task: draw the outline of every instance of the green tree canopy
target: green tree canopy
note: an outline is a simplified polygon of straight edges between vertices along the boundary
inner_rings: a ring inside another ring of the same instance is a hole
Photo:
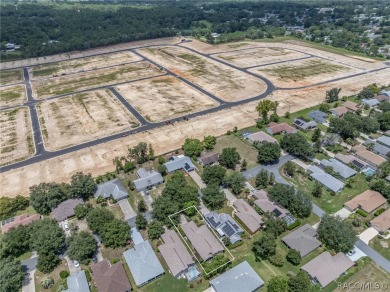
[[[299,271],[295,276],[291,276],[288,281],[288,291],[294,292],[311,291],[312,287],[311,281],[307,273],[303,271]]]
[[[9,218],[15,215],[18,210],[23,210],[29,206],[29,198],[27,198],[19,195],[14,198],[4,197],[0,197],[0,220],[4,220]]]
[[[85,231],[80,231],[80,232],[72,235],[68,240],[68,246],[67,253],[70,259],[79,261],[79,262],[84,264],[88,264],[89,260],[94,254],[96,250],[97,246],[96,240],[94,238],[91,234]]]
[[[284,135],[280,143],[281,147],[286,151],[295,156],[296,156],[307,159],[314,157],[314,152],[312,147],[309,143],[304,136],[299,133],[294,133],[296,134],[292,134]]]
[[[138,203],[137,209],[139,210],[137,211],[142,213],[147,211],[147,206],[144,200],[142,198]]]
[[[0,292],[16,291],[20,291],[22,286],[22,282],[25,276],[26,272],[24,271],[20,261],[15,258],[11,257],[4,258],[0,258]]]
[[[275,238],[283,233],[287,228],[287,226],[284,220],[275,217],[271,214],[265,221],[266,231],[266,233],[271,235]]]
[[[76,198],[82,198],[83,200],[87,200],[94,195],[94,192],[96,187],[96,183],[91,174],[83,174],[82,172],[78,172],[72,176],[70,185],[70,189],[69,189],[71,197]]]
[[[256,176],[255,179],[255,184],[256,188],[266,188],[268,186],[269,182],[269,175],[267,170],[263,169],[262,168]]]
[[[37,262],[37,269],[43,273],[49,273],[55,269],[57,267],[61,260],[60,259],[54,252],[50,251],[51,252],[39,254],[39,256]]]
[[[201,141],[197,139],[193,139],[187,138],[182,148],[184,150],[184,154],[187,156],[195,158],[200,156],[203,149],[203,145]]]
[[[21,225],[11,229],[6,233],[1,236],[0,251],[0,258],[5,258],[3,257],[11,256],[16,258],[30,250],[30,226]]]
[[[225,201],[225,195],[222,190],[221,190],[217,184],[209,184],[206,188],[202,189],[203,196],[202,198],[206,205],[212,210],[222,208]]]
[[[266,235],[264,236],[263,236],[258,240],[254,242],[253,247],[252,249],[257,259],[267,259],[271,256],[275,255],[276,251],[276,244],[274,236]]]
[[[142,229],[142,230],[146,229],[148,223],[146,219],[142,214],[143,213],[138,213],[136,217],[136,221],[135,222],[136,226],[138,229]]]
[[[221,185],[223,182],[225,177],[226,171],[227,170],[223,167],[219,165],[211,165],[213,166],[208,166],[204,168],[202,176],[202,180],[207,184],[216,184]]]
[[[257,159],[259,163],[268,164],[274,162],[279,159],[279,158],[281,154],[281,150],[279,144],[275,143],[267,142],[263,142],[265,143],[258,144],[257,149],[258,147],[258,155]]]
[[[226,176],[224,183],[227,187],[229,187],[234,194],[238,195],[244,189],[245,185],[245,178],[241,173],[234,171],[232,172]]]
[[[267,291],[270,292],[287,292],[288,285],[287,283],[288,279],[286,277],[282,276],[273,276],[268,283],[267,287]]]
[[[51,252],[56,254],[64,244],[65,240],[65,236],[64,232],[55,220],[46,218],[33,222],[30,226],[30,249],[38,252],[39,256],[42,254],[47,254]]]
[[[104,245],[112,248],[116,248],[120,247],[125,246],[127,241],[131,239],[130,234],[130,226],[124,221],[117,219],[113,219],[113,220],[104,224],[101,231],[99,233],[101,239]]]
[[[294,265],[298,265],[300,264],[302,259],[299,252],[297,250],[293,249],[289,249],[289,250],[286,256],[286,260],[293,264]]]
[[[343,220],[339,217],[332,216],[328,215],[324,215],[321,219],[321,221],[317,230],[319,238],[329,249],[333,249],[337,252],[347,252],[352,249],[357,239],[356,234],[351,223]]]
[[[164,232],[164,228],[162,223],[158,221],[153,221],[149,224],[148,229],[148,236],[153,240],[159,239],[159,238]]]
[[[235,147],[228,147],[230,148],[226,148],[222,149],[222,152],[219,158],[219,160],[220,164],[230,169],[235,169],[236,166],[239,162],[241,158]]]
[[[114,220],[114,216],[112,212],[111,213],[108,209],[102,208],[95,208],[90,211],[87,215],[87,222],[90,229],[94,232],[100,233],[102,229],[102,227],[106,222],[110,222]]]
[[[216,144],[216,138],[213,136],[209,135],[209,136],[204,137],[203,144],[204,144],[204,148],[208,150],[210,150],[214,149],[214,148]]]
[[[326,91],[326,96],[325,98],[328,103],[331,103],[337,101],[339,98],[339,93],[341,92],[341,88],[333,88],[328,91]]]
[[[390,130],[390,111],[384,113],[379,116],[378,121],[380,125],[380,129],[383,131],[387,131]]]
[[[45,215],[49,214],[53,208],[57,207],[60,203],[68,198],[68,189],[67,185],[63,184],[51,183],[41,183],[41,184],[30,187],[30,203],[35,210],[40,214]]]

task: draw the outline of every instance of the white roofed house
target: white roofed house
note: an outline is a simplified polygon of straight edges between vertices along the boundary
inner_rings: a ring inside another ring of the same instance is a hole
[[[241,240],[241,234],[244,233],[243,229],[239,226],[235,220],[228,214],[219,214],[213,211],[204,215],[206,220],[211,227],[211,228],[215,229],[219,236],[229,238],[231,245]]]
[[[355,175],[357,172],[353,169],[339,161],[333,158],[332,158],[328,160],[325,159],[321,160],[320,165],[323,168],[330,167],[336,173],[344,180],[345,180]]]
[[[144,168],[141,168],[137,170],[137,174],[139,178],[139,179],[133,181],[134,185],[138,192],[139,191],[143,191],[152,188],[152,187],[160,184],[164,182],[162,175],[154,170],[150,171],[145,170]]]
[[[164,163],[167,169],[168,173],[171,173],[177,170],[182,170],[188,173],[198,168],[194,165],[189,157],[182,155],[177,155],[179,156],[174,156],[170,157],[168,162]]]
[[[308,170],[312,178],[320,183],[330,190],[335,192],[337,193],[341,191],[344,187],[344,183],[327,173],[319,167],[313,165],[308,168]]]
[[[105,199],[107,199],[111,197],[117,201],[128,197],[128,194],[126,190],[118,179],[114,179],[109,181],[101,183],[98,185],[94,197],[97,198],[100,196],[104,198]]]

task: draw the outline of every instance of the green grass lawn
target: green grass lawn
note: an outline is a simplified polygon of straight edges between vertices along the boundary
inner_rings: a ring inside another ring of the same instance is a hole
[[[350,200],[357,195],[369,189],[368,181],[367,183],[365,176],[366,175],[360,174],[355,175],[353,185],[352,183],[352,188],[345,187],[342,191],[334,196],[332,196],[330,192],[324,189],[324,193],[319,199],[311,195],[311,194],[315,186],[315,181],[309,179],[298,173],[297,172],[293,178],[286,177],[283,172],[280,171],[281,175],[295,187],[301,191],[309,195],[312,200],[321,208],[328,213],[334,213],[341,209],[346,201]]]
[[[383,256],[390,261],[390,239],[384,239],[377,236],[378,237],[376,237],[370,241],[369,245]],[[382,246],[381,243],[383,244],[387,243],[388,247],[387,248]]]
[[[35,291],[48,291],[57,292],[60,285],[62,285],[63,281],[67,281],[60,278],[59,273],[64,270],[68,271],[69,272],[67,265],[67,263],[65,259],[64,258],[61,262],[51,273],[45,274],[36,269],[36,271],[34,275],[35,279]],[[41,284],[41,280],[45,278],[46,277],[48,277],[53,279],[54,281],[54,285],[49,289],[44,289]]]
[[[26,209],[17,211],[15,215],[17,216],[19,215],[26,214],[30,215],[37,214],[37,213],[33,207],[32,206],[28,206]]]
[[[254,167],[257,163],[257,158],[258,152],[249,142],[241,140],[242,139],[234,135],[225,135],[217,138],[217,142],[213,151],[221,153],[223,148],[234,147],[236,148],[241,157],[242,162],[245,158],[247,162],[247,168]],[[240,169],[239,164],[236,168],[236,171]]]
[[[18,257],[18,260],[23,261],[31,258],[32,254],[32,252],[30,251],[28,252],[27,252],[23,254]]]

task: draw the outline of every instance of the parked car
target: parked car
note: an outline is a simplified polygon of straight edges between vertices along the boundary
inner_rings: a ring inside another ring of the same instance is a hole
[[[69,230],[69,226],[68,223],[66,223],[64,224],[64,228],[67,232]]]
[[[75,267],[77,268],[81,266],[80,265],[79,262],[75,260],[74,262],[73,262]]]
[[[357,252],[354,250],[355,249],[351,250],[346,254],[349,256],[351,256],[355,254]]]
[[[97,263],[98,261],[97,257],[95,256],[93,256],[92,259],[93,263]]]

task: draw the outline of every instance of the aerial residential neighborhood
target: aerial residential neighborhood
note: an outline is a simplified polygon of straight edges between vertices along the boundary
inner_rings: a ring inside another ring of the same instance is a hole
[[[1,42],[0,99],[0,292],[131,292],[262,292],[352,291],[357,290],[389,291],[390,283],[390,7],[386,0],[366,1],[285,0],[263,1],[82,1],[5,1],[0,4]]]

